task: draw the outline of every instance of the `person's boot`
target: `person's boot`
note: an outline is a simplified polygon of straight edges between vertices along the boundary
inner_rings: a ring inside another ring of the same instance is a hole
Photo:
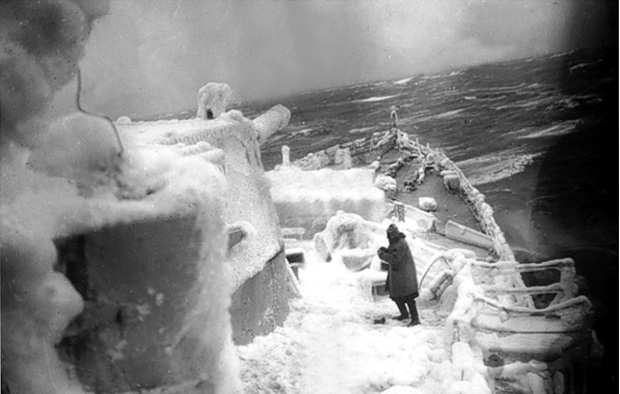
[[[401,321],[406,319],[409,318],[409,314],[405,303],[401,301],[399,302],[395,301],[400,313],[400,315],[392,318],[395,320]]]
[[[416,306],[415,299],[413,299],[407,302],[407,306],[409,307],[409,311],[411,316],[411,320],[408,326],[415,326],[420,324],[420,322],[418,312]]]

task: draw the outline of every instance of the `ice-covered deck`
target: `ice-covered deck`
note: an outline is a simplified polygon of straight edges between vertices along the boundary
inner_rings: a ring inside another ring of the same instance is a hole
[[[432,280],[421,283],[422,290],[417,302],[422,324],[414,327],[390,318],[398,313],[396,307],[389,298],[371,293],[369,284],[379,271],[373,269],[353,270],[337,255],[327,263],[315,246],[315,242],[299,240],[289,243],[305,253],[305,263],[298,269],[299,287],[302,297],[293,301],[290,315],[283,325],[267,336],[257,338],[250,344],[236,348],[241,364],[241,377],[247,393],[263,393],[284,392],[290,394],[329,393],[433,394],[454,393],[485,394],[507,392],[566,393],[570,388],[573,371],[568,371],[560,364],[528,358],[521,360],[508,354],[523,355],[531,350],[533,355],[547,355],[552,362],[564,346],[572,346],[580,341],[568,327],[579,323],[589,304],[583,297],[570,299],[571,259],[553,261],[543,267],[515,266],[512,261],[493,264],[477,262],[472,259],[473,253],[462,250],[450,250],[441,257],[457,274],[441,298],[434,298]],[[547,269],[552,267],[561,270],[565,287],[553,286],[535,291],[557,294],[556,300],[536,313],[519,306],[509,307],[509,299],[520,294],[508,285],[513,270]],[[418,248],[414,252],[419,278],[438,257],[436,252],[429,258],[432,248],[425,245],[428,251]],[[487,306],[499,306],[499,310],[489,313]],[[504,283],[506,287],[483,283]],[[418,240],[409,241],[419,245],[425,242]],[[495,297],[506,303],[502,307]]]
[[[249,345],[237,348],[241,363],[241,375],[247,393],[269,393],[280,392],[292,394],[313,393],[379,393],[391,388],[390,393],[445,393],[455,380],[450,356],[444,342],[443,323],[450,312],[419,303],[422,325],[412,328],[390,318],[398,312],[391,299],[383,298],[373,302],[364,288],[362,274],[350,272],[341,264],[324,262],[315,252],[311,240],[297,243],[306,252],[306,264],[299,272],[302,297],[292,302],[292,310],[284,325],[265,337],[258,337]],[[385,324],[374,324],[375,319],[385,318]],[[482,381],[481,389],[487,386]]]

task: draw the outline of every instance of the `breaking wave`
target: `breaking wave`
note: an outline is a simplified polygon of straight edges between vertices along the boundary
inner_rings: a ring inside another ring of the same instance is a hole
[[[580,122],[579,120],[573,120],[552,125],[552,126],[541,129],[526,128],[516,131],[515,134],[521,134],[516,137],[519,139],[531,139],[549,137],[555,137],[565,135],[571,133],[575,131],[577,126]]]
[[[507,178],[524,171],[527,166],[532,163],[535,158],[541,155],[540,153],[536,154],[521,154],[504,152],[500,154],[491,154],[466,160],[456,163],[466,175],[471,183],[476,186],[494,182]]]

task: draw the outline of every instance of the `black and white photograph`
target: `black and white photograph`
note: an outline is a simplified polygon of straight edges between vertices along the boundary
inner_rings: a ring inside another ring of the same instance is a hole
[[[619,2],[600,0],[0,0],[0,164],[1,394],[585,394],[619,392],[619,167]]]

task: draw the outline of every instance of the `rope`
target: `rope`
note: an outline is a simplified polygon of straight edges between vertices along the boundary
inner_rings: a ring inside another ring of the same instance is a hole
[[[76,75],[77,85],[75,101],[76,105],[78,111],[84,113],[84,114],[102,118],[108,122],[111,126],[115,136],[119,149],[118,157],[122,157],[124,152],[124,148],[119,134],[117,129],[114,123],[111,118],[106,115],[97,114],[84,110],[81,105],[80,98],[81,98],[82,84],[81,71],[78,66]]]

